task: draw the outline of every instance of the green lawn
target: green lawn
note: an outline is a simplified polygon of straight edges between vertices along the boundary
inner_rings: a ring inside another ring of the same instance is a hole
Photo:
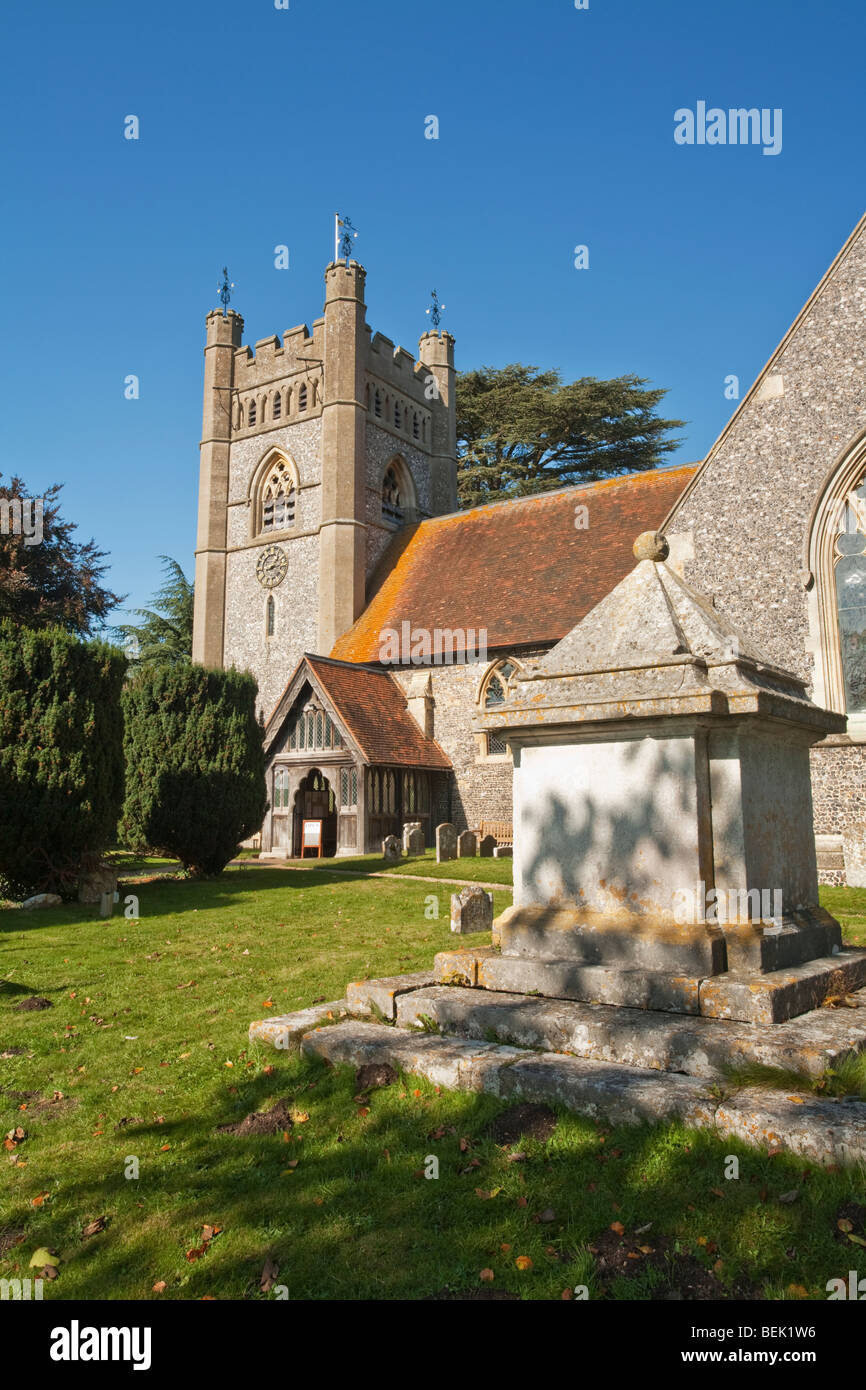
[[[327,861],[327,867],[363,873],[379,872],[498,884],[510,889],[513,881],[512,858],[462,858],[437,864],[434,850],[427,850],[424,855],[403,858],[396,864],[386,866],[380,853],[354,857],[336,858]],[[289,861],[295,865],[302,861]]]
[[[269,1258],[292,1299],[421,1298],[480,1288],[547,1300],[586,1283],[593,1297],[646,1298],[670,1288],[686,1293],[701,1280],[717,1296],[824,1297],[827,1279],[846,1275],[857,1250],[836,1227],[843,1206],[863,1239],[862,1176],[824,1171],[674,1126],[610,1130],[562,1113],[552,1137],[498,1147],[483,1131],[504,1106],[490,1097],[442,1092],[411,1077],[356,1102],[353,1073],[247,1045],[249,1020],[340,995],[349,979],[428,967],[436,950],[449,946],[448,887],[397,880],[338,879],[317,869],[239,868],[208,884],[168,879],[138,886],[141,920],[99,921],[94,909],[72,906],[32,915],[0,911],[0,1053],[25,1049],[0,1061],[4,1132],[20,1124],[28,1137],[2,1157],[5,1181],[0,1192],[0,1277],[21,1276],[38,1246],[56,1251],[58,1280],[45,1286],[45,1298],[265,1298],[258,1281]],[[272,1138],[242,1138],[214,1133],[217,1126],[270,1106],[287,1097],[295,1122]],[[843,896],[856,932],[866,927],[866,894]],[[33,994],[47,997],[53,1009],[15,1013],[14,1005]],[[724,1179],[728,1154],[740,1158],[739,1181]],[[429,1155],[439,1159],[439,1179],[423,1177]],[[83,1239],[84,1226],[102,1216],[106,1229]],[[209,1244],[201,1239],[205,1224],[222,1228]],[[496,895],[497,912],[511,901],[505,891]]]

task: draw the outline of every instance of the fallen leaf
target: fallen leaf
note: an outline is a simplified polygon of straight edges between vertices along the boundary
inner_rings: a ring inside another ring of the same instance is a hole
[[[516,1205],[520,1208],[525,1208],[528,1204],[528,1199],[522,1196],[517,1198]]]
[[[476,1187],[475,1192],[478,1197],[483,1200],[492,1200],[502,1190],[500,1186],[487,1191]]]
[[[780,1195],[778,1199],[780,1203],[791,1204],[797,1200],[800,1194],[798,1189],[794,1189]]]
[[[848,1218],[842,1218],[837,1221],[837,1228],[844,1233],[848,1233],[853,1231],[853,1224]]]
[[[503,1253],[509,1253],[513,1247],[510,1243],[504,1243],[504,1242],[500,1244],[500,1251]]]
[[[528,1256],[523,1255],[516,1258],[515,1263],[516,1267],[521,1271],[530,1269],[533,1265],[532,1259]]]
[[[724,1198],[725,1194],[723,1190],[717,1187],[715,1187],[710,1189],[711,1194],[716,1196],[720,1198]]]
[[[86,1224],[82,1232],[82,1240],[89,1238],[101,1232],[105,1229],[106,1223],[108,1218],[105,1216],[100,1216]]]
[[[562,1292],[560,1297],[562,1301],[567,1301],[573,1299],[573,1291],[570,1287],[566,1287]]]
[[[507,1155],[507,1162],[514,1163],[526,1161],[527,1157],[527,1153],[519,1152],[517,1153],[512,1153]]]
[[[50,1265],[56,1266],[60,1261],[54,1252],[46,1247],[41,1247],[35,1251],[29,1262],[29,1267],[35,1267],[40,1268]]]
[[[808,1298],[808,1291],[804,1286],[795,1284],[789,1284],[786,1290],[796,1298]]]
[[[52,1280],[58,1278],[58,1270],[53,1264],[48,1264],[40,1270],[40,1277],[47,1280]]]
[[[654,1247],[647,1245],[642,1245],[638,1247],[642,1254],[648,1255],[654,1253]]]
[[[270,1008],[274,1007],[272,1000],[268,999],[268,1000],[263,1001],[261,1007],[266,1008]]]
[[[162,1280],[155,1283],[152,1287],[152,1291],[156,1293],[163,1293],[167,1287],[166,1281]]]
[[[611,1224],[610,1229],[619,1235],[623,1235],[625,1232],[625,1227],[621,1222],[617,1221]]]
[[[794,1095],[786,1097],[790,1102],[798,1104],[804,1104],[805,1102],[803,1097]]]
[[[482,1282],[490,1283],[494,1282],[495,1275],[493,1270],[489,1268],[486,1268],[480,1271],[479,1277]]]
[[[170,1144],[166,1144],[161,1146],[159,1151],[164,1152],[170,1150]]]
[[[465,1138],[461,1138],[459,1142],[459,1150],[461,1153],[465,1153],[469,1150],[470,1146],[470,1141]]]
[[[31,1205],[38,1207],[44,1204],[50,1195],[47,1191],[39,1194],[31,1200]]]
[[[866,1247],[866,1239],[852,1233],[848,1233],[848,1240],[862,1247]]]

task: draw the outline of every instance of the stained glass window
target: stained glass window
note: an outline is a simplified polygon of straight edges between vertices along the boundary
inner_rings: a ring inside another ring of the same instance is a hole
[[[503,685],[497,674],[493,675],[488,682],[485,694],[485,707],[491,707],[500,705],[505,702],[505,693]]]

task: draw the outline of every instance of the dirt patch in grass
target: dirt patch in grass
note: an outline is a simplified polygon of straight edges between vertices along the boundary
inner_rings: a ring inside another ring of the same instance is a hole
[[[23,1242],[25,1238],[25,1231],[8,1228],[0,1230],[0,1258],[4,1257],[7,1253],[15,1247]]]
[[[389,1063],[368,1063],[358,1068],[355,1082],[357,1091],[360,1092],[389,1086],[395,1083],[398,1078],[396,1070]]]
[[[650,1295],[653,1301],[714,1301],[736,1299],[748,1300],[757,1298],[757,1292],[745,1282],[739,1282],[731,1290],[725,1286],[714,1271],[705,1267],[694,1255],[675,1250],[668,1239],[662,1236],[653,1237],[651,1231],[640,1234],[626,1231],[621,1233],[608,1229],[587,1247],[595,1259],[598,1278],[603,1286],[615,1279],[637,1279],[654,1270],[660,1276]]]
[[[485,1136],[491,1138],[499,1145],[513,1143],[522,1137],[536,1139],[543,1142],[550,1138],[558,1124],[555,1114],[549,1107],[539,1104],[524,1103],[510,1108],[496,1116],[485,1130]]]
[[[292,1127],[293,1122],[290,1111],[291,1099],[285,1098],[279,1101],[268,1111],[250,1113],[241,1121],[217,1126],[217,1132],[239,1137],[276,1135]]]
[[[0,1060],[7,1060],[24,1054],[26,1049],[19,1047],[9,1047],[0,1051]]]
[[[44,1010],[53,1007],[52,1002],[40,996],[32,996],[16,1004],[13,1011],[19,1012],[38,1011]]]
[[[49,1098],[43,1097],[39,1091],[17,1091],[0,1088],[0,1093],[14,1103],[20,1105],[26,1104],[28,1112],[34,1115],[40,1115],[48,1119],[54,1118],[65,1113],[78,1104],[77,1099],[65,1097],[59,1091]]]

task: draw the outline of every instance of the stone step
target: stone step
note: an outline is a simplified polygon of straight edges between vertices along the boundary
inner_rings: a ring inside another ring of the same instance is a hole
[[[585,965],[569,960],[536,960],[526,956],[504,956],[491,947],[438,953],[434,961],[436,983],[469,985],[491,990],[607,1004],[630,1008],[693,1014],[699,1013],[700,976],[682,976],[636,968],[626,969],[611,965]]]
[[[785,970],[732,972],[705,979],[607,966],[584,966],[571,961],[537,961],[528,957],[504,956],[493,947],[441,952],[434,959],[435,982],[481,988],[496,991],[685,1014],[763,1024],[778,1023],[817,1008],[829,997],[849,994],[866,985],[866,950],[853,948]]]
[[[573,909],[540,907],[510,907],[502,913],[496,922],[497,940],[503,956],[553,961],[569,961],[581,966],[609,966],[695,977],[717,974],[726,969],[726,944],[722,930],[702,924],[659,923],[627,913],[617,916]]]
[[[500,1045],[432,1034],[416,1035],[407,1030],[359,1021],[350,1021],[319,1029],[302,1038],[303,1053],[337,1064],[361,1065],[368,1062],[383,1062],[448,1089],[490,1093],[501,1098],[552,1104],[611,1125],[675,1120],[775,1150],[785,1149],[818,1164],[854,1164],[866,1161],[866,1103],[819,1100],[807,1093],[794,1095],[760,1088],[745,1088],[723,1101],[712,1095],[708,1082],[691,1077],[547,1053],[535,1053]]]
[[[844,1057],[866,1047],[866,991],[857,1009],[820,1009],[783,1024],[761,1025],[600,1005],[449,986],[435,986],[404,995],[397,1000],[397,1025],[402,1028],[423,1027],[425,1018],[437,1024],[443,1035],[490,1041],[530,1049],[571,1054],[581,1058],[722,1080],[733,1069],[751,1062],[816,1076]]]
[[[726,941],[728,970],[752,970],[768,972],[789,968],[835,954],[842,949],[841,926],[826,911],[816,908],[783,917],[780,929],[729,925],[724,928]]]
[[[731,972],[702,982],[700,989],[700,1011],[706,1018],[733,1019],[762,1024],[779,1023],[820,1007],[826,999],[853,993],[866,985],[866,949],[849,948],[836,954],[785,970],[756,974]]]

